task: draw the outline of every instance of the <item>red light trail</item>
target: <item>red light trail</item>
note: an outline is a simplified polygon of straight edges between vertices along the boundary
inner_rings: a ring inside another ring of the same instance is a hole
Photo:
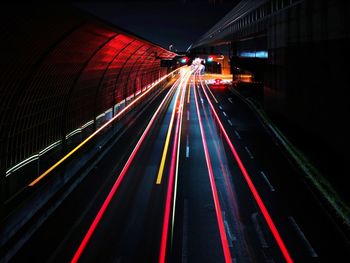
[[[161,109],[169,97],[172,93],[176,86],[178,81],[177,80],[170,89],[155,112],[146,128],[141,136],[132,152],[119,175],[117,179],[104,202],[93,221],[83,239],[77,250],[74,255],[71,261],[73,263],[78,262],[78,261],[85,249],[94,232],[102,218],[107,208],[118,189],[129,168],[142,144],[156,119]]]
[[[215,181],[211,162],[208,149],[205,135],[203,127],[199,108],[196,89],[194,88],[195,101],[199,123],[202,141],[206,160],[209,175],[212,192],[215,208],[218,225],[224,254],[225,262],[227,263],[232,262],[231,254],[230,251],[226,234],[223,220],[221,210],[220,204],[219,200]]]
[[[225,139],[228,144],[230,149],[233,154],[236,161],[256,201],[270,229],[284,257],[287,263],[292,263],[293,261],[289,252],[286,247],[272,219],[266,207],[254,185],[248,173],[239,156],[228,135],[218,115],[215,110],[213,105],[204,87],[201,78],[201,87],[208,101],[217,122],[223,134]]]
[[[119,117],[130,109],[131,109],[133,105],[134,105],[149,93],[162,81],[175,72],[181,69],[182,68],[179,68],[164,76],[157,81],[152,84],[150,88],[149,88],[142,94],[134,100],[117,114],[107,122],[94,132],[67,154],[39,176],[28,185],[28,186],[32,187],[35,185],[61,164],[94,137],[107,127]]]
[[[177,152],[179,151],[178,143],[179,145],[179,138],[181,130],[180,129],[180,121],[183,119],[181,118],[183,111],[183,104],[187,85],[190,74],[184,78],[185,79],[182,90],[180,101],[176,101],[175,104],[180,104],[179,107],[176,125],[176,128],[172,153],[171,161],[169,178],[168,182],[167,191],[166,201],[162,231],[161,242],[160,248],[159,263],[164,263],[166,258],[166,251],[169,229],[170,213],[173,193],[174,189],[174,185],[176,170],[179,167],[177,166],[178,160],[178,156]],[[175,106],[174,109],[175,111]]]

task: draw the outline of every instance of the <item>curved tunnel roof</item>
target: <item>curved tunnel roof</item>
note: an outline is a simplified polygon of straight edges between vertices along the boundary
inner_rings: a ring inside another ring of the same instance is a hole
[[[0,119],[1,170],[2,174],[15,165],[64,137],[71,131],[80,127],[92,120],[132,94],[136,93],[166,73],[166,69],[160,67],[160,59],[172,59],[176,54],[145,40],[68,6],[37,7],[26,5],[20,8],[16,6],[7,6],[2,15],[0,27],[1,35],[1,48],[0,93],[1,99],[0,110],[1,114]]]

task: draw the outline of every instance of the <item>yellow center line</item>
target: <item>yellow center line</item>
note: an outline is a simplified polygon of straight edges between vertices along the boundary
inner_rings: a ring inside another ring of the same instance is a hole
[[[161,182],[164,169],[165,164],[166,156],[168,150],[170,138],[171,133],[174,120],[175,107],[173,110],[173,111],[166,138],[165,144],[163,150],[160,166],[158,172],[156,183],[156,184],[160,184]],[[175,103],[174,107],[176,104],[176,101]]]
[[[172,114],[170,122],[168,129],[164,147],[163,149],[161,161],[159,168],[157,177],[156,182],[156,184],[161,184],[162,177],[164,170],[167,152],[169,147],[170,138],[175,115],[178,97],[180,92],[177,92],[176,97],[174,103]],[[184,77],[182,77],[179,87],[181,88],[183,80]]]
[[[94,137],[102,130],[117,119],[120,116],[129,110],[131,107],[153,90],[154,87],[169,76],[175,72],[179,70],[180,70],[184,69],[182,67],[175,70],[159,79],[159,81],[153,84],[152,85],[148,90],[138,97],[112,118],[93,133],[89,136],[72,150],[43,173],[31,182],[29,185],[31,187],[35,185],[57,167],[77,151],[89,141]]]
[[[187,102],[189,105],[190,101],[190,86],[189,84],[188,91]]]

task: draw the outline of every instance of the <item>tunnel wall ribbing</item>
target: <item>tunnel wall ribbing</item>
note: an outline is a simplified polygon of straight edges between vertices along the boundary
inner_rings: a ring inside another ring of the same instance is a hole
[[[175,54],[149,42],[66,5],[47,6],[15,5],[2,8],[0,28],[1,33],[0,98],[0,150],[1,158],[0,165],[2,192],[9,187],[12,193],[33,179],[36,174],[27,174],[19,180],[13,177],[13,168],[24,162],[32,166],[41,155],[48,155],[55,149],[52,162],[60,156],[57,152],[64,153],[104,123],[124,105],[129,97],[135,95],[166,73],[166,68],[160,68],[160,59],[172,59]]]

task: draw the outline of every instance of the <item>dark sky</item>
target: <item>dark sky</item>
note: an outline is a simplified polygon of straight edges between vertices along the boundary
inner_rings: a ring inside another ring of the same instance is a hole
[[[76,2],[75,5],[92,13],[142,37],[167,48],[172,44],[179,51],[184,51],[203,34],[211,28],[222,17],[231,10],[238,1],[227,1],[221,0],[215,2],[214,0],[208,1],[183,0],[143,1],[136,1],[131,0],[125,1],[93,2],[94,1]]]

